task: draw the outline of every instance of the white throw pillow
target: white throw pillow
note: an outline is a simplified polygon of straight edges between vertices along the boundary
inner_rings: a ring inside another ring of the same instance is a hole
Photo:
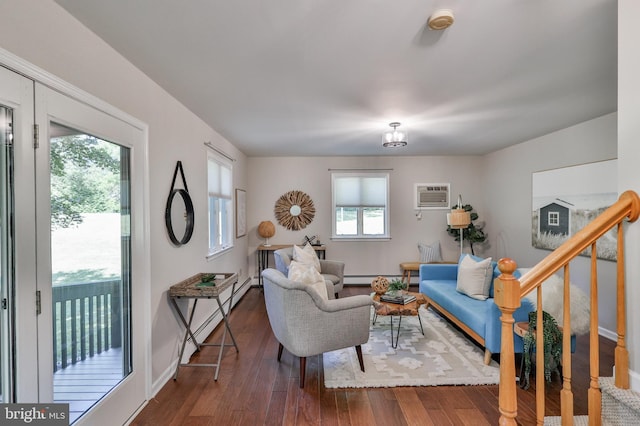
[[[439,240],[428,244],[418,243],[418,247],[420,255],[420,262],[423,263],[441,262],[442,260],[440,245]]]
[[[311,264],[315,267],[318,272],[320,272],[320,262],[316,252],[311,245],[307,244],[302,248],[296,245],[293,246],[293,260],[303,263]]]
[[[469,256],[464,256],[458,267],[457,285],[456,290],[474,299],[485,300],[489,297],[489,290],[491,285],[491,281],[493,277],[492,263],[492,258],[488,258],[477,262]]]
[[[306,263],[302,263],[294,260],[290,262],[288,277],[290,280],[309,285],[313,290],[318,292],[323,299],[328,300],[328,296],[325,281],[321,274],[317,271],[313,265]]]

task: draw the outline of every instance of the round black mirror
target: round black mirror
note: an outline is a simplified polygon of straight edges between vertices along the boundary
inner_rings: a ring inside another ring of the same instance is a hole
[[[193,233],[194,225],[194,213],[193,204],[188,192],[183,189],[175,189],[170,192],[165,209],[165,222],[169,237],[173,244],[179,246],[187,243],[190,239]],[[178,239],[174,230],[174,223],[175,228],[182,237]],[[176,198],[177,193],[180,197]]]

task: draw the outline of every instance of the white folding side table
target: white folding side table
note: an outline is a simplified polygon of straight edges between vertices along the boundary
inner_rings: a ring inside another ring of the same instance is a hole
[[[214,381],[217,381],[221,361],[225,344],[227,330],[238,353],[239,350],[229,325],[228,314],[231,310],[233,297],[237,280],[237,273],[199,273],[170,287],[169,292],[170,299],[181,321],[186,328],[174,376],[176,381],[180,366],[189,367],[215,367]],[[220,343],[199,343],[191,330],[191,326],[198,299],[216,299],[225,327]],[[199,352],[202,346],[220,346],[217,363],[213,364],[209,363],[183,363],[181,362],[187,340],[189,336]],[[187,322],[176,301],[181,298],[195,299]],[[220,294],[231,286],[232,288],[231,295],[229,299],[229,306],[226,314],[223,305],[220,300]],[[216,275],[215,285],[203,285],[202,280],[204,275]]]

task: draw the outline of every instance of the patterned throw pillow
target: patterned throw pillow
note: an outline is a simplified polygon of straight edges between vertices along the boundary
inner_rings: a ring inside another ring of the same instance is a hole
[[[493,277],[492,258],[487,258],[476,262],[471,256],[465,255],[458,266],[457,285],[456,290],[472,298],[480,300],[486,300],[489,296],[489,292]]]
[[[320,262],[315,250],[308,243],[302,248],[296,245],[293,246],[293,260],[303,263],[312,264],[319,273],[321,269],[320,266]]]
[[[424,263],[441,262],[442,260],[440,245],[439,241],[436,241],[430,244],[418,243],[418,247],[420,255],[420,263]]]
[[[290,262],[288,278],[293,281],[299,282],[308,285],[322,297],[323,299],[328,300],[328,296],[325,281],[321,274],[317,271],[313,265],[306,263],[302,263],[294,260]]]

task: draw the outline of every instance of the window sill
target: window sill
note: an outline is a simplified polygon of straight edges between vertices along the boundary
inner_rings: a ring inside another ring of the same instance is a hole
[[[234,246],[230,246],[220,250],[210,253],[206,256],[206,260],[209,261],[215,259],[232,250]]]
[[[378,237],[364,237],[360,236],[354,237],[332,236],[330,241],[334,241],[357,242],[381,242],[390,241],[392,237],[384,237],[386,236]]]

